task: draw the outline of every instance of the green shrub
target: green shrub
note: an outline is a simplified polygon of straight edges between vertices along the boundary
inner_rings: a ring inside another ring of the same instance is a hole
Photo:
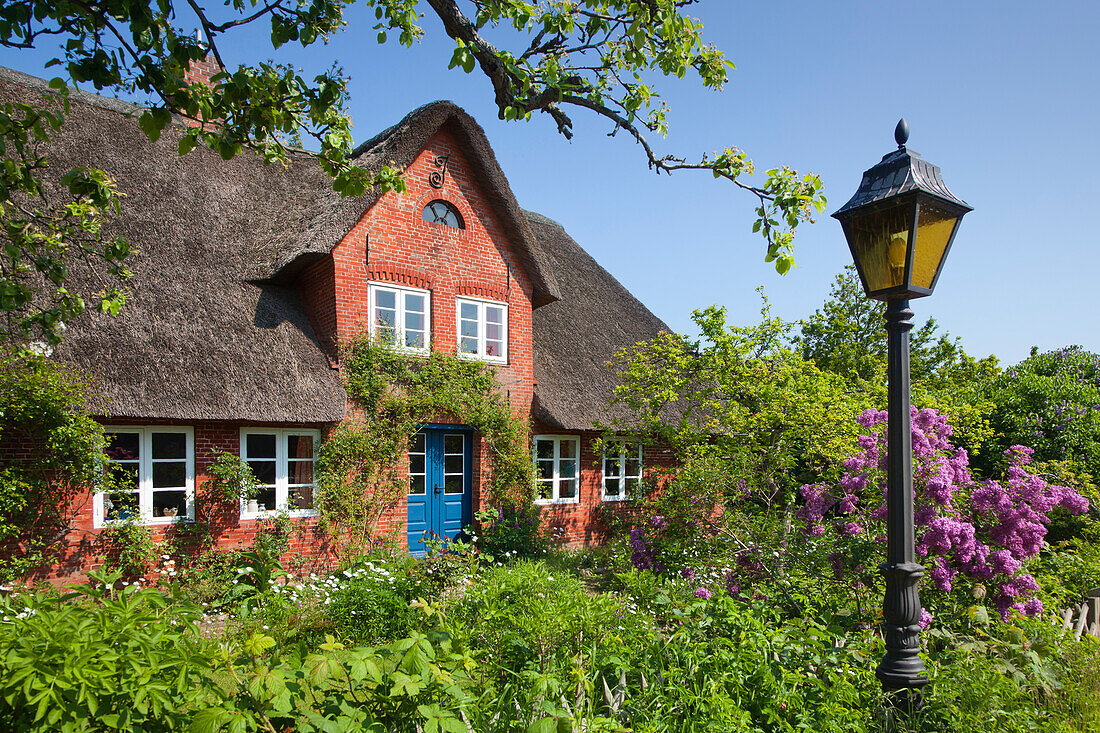
[[[74,370],[39,356],[0,350],[0,520],[0,582],[20,578],[58,559],[78,514],[86,507],[80,499],[89,486],[104,483],[111,475],[105,471],[103,427],[86,414],[86,395],[92,392],[89,382]]]
[[[199,639],[195,624],[202,614],[195,606],[174,604],[161,593],[131,585],[113,591],[119,574],[91,574],[92,584],[74,587],[75,592],[59,598],[27,596],[2,600],[4,621],[0,626],[0,718],[8,731],[66,731],[123,730],[162,731],[189,730],[193,708],[222,693],[210,678],[216,667],[216,650]]]
[[[545,556],[550,550],[550,542],[545,529],[542,524],[539,507],[528,503],[517,506],[505,505],[476,512],[476,519],[479,527],[477,545],[478,549],[492,560],[504,562],[520,559],[527,559]]]
[[[712,598],[679,605],[669,601],[667,634],[655,639],[637,659],[626,679],[626,724],[634,731],[779,731],[810,730],[822,733],[873,730],[873,716],[881,697],[866,643],[838,647],[837,631],[807,618],[784,622],[775,611],[761,604],[749,606],[721,593]]]
[[[174,579],[178,586],[178,591],[181,597],[193,603],[208,604],[220,602],[233,586],[233,582],[237,577],[237,569],[239,565],[236,552],[228,551],[210,551],[193,558],[183,555],[183,563]]]
[[[410,599],[418,597],[429,598],[436,598],[454,586],[463,585],[472,580],[479,571],[481,559],[472,545],[457,539],[448,543],[436,539],[424,541],[428,551],[425,558],[409,566],[408,578],[409,586],[406,597]]]
[[[521,561],[512,565],[494,568],[486,572],[477,584],[469,588],[447,617],[446,629],[471,647],[478,656],[500,671],[501,681],[511,681],[515,674],[527,671],[558,676],[559,682],[580,675],[596,681],[602,674],[609,679],[617,679],[632,651],[641,648],[650,633],[649,625],[637,615],[626,601],[609,594],[588,594],[579,580],[567,574],[553,571],[542,562]]]
[[[332,601],[327,610],[327,614],[335,629],[342,637],[369,644],[381,644],[406,637],[415,624],[417,614],[410,607],[406,594],[411,590],[407,576],[392,572],[369,561],[345,573],[349,581],[333,593]]]
[[[1032,571],[1045,595],[1044,601],[1050,610],[1055,611],[1080,604],[1089,591],[1100,586],[1100,524],[1094,524],[1084,529],[1082,537],[1075,538],[1043,551]]]
[[[97,543],[104,557],[103,568],[107,571],[118,571],[123,577],[132,578],[144,576],[152,567],[159,553],[159,548],[149,528],[131,520],[109,525],[102,529],[97,539]]]

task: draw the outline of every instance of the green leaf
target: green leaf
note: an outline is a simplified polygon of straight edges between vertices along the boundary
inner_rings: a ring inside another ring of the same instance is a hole
[[[217,733],[233,716],[224,709],[217,707],[212,707],[199,710],[192,716],[191,721],[190,729],[192,733]]]
[[[527,733],[558,733],[558,720],[555,718],[543,718],[532,723],[527,729]]]

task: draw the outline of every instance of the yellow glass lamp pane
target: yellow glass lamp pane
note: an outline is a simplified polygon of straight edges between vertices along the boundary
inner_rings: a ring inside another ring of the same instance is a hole
[[[851,220],[849,224],[849,240],[853,247],[855,257],[867,281],[868,291],[873,292],[898,286],[904,284],[905,257],[909,227],[911,220],[911,208],[876,212]]]
[[[957,221],[957,216],[928,203],[921,203],[914,251],[912,285],[930,289]]]

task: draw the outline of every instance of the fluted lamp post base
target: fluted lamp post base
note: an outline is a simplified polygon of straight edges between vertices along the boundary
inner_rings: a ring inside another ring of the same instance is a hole
[[[919,701],[919,689],[928,684],[928,678],[924,675],[925,667],[919,656],[920,648],[920,621],[921,607],[916,584],[924,573],[924,567],[915,562],[887,563],[880,565],[880,570],[886,579],[886,587],[883,630],[887,649],[883,659],[876,669],[876,674],[886,691],[910,689],[917,693]]]

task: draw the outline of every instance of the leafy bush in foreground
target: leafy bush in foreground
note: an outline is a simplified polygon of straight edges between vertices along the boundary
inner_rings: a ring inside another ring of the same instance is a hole
[[[75,587],[75,592],[54,599],[31,597],[26,601],[5,599],[0,634],[0,717],[9,730],[34,731],[138,730],[151,731],[189,730],[192,711],[206,699],[222,695],[210,677],[216,667],[216,648],[199,641],[195,625],[202,612],[187,604],[170,605],[170,600],[161,594],[132,585],[113,591],[117,575],[92,576],[92,584]]]

